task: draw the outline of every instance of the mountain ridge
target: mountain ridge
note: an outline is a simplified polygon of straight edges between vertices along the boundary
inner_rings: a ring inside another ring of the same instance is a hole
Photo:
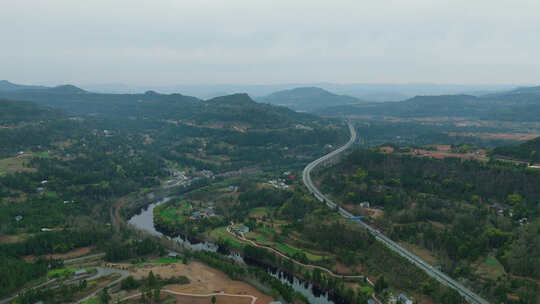
[[[275,92],[263,97],[255,98],[260,102],[285,106],[298,111],[313,111],[317,109],[326,107],[330,105],[338,105],[359,103],[364,102],[356,97],[345,95],[338,95],[321,88],[312,86],[310,87],[301,87]]]

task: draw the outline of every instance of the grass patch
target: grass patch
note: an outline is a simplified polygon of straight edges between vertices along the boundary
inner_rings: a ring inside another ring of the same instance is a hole
[[[44,195],[45,195],[45,197],[54,199],[58,198],[57,193],[54,191],[46,191]]]
[[[24,167],[26,166],[24,165],[28,163],[28,160],[24,158],[18,159],[20,158],[13,157],[11,158],[0,159],[0,175],[17,172],[32,171],[36,171],[34,170],[36,169]]]
[[[91,298],[81,303],[84,304],[99,304],[102,302],[96,297],[92,298]]]
[[[497,280],[500,277],[505,273],[503,266],[493,257],[489,255],[484,261],[480,263],[476,269],[477,275],[478,273],[481,277],[488,278],[493,280]]]
[[[252,209],[249,211],[249,215],[252,216],[259,216],[266,215],[270,212],[270,208],[268,207],[259,207]]]
[[[188,203],[184,201],[180,201],[182,202],[176,202],[169,205],[160,211],[160,216],[164,219],[169,222],[173,222],[182,223],[186,221],[188,217],[184,214],[187,212],[191,209],[191,204]]]
[[[361,288],[360,286],[360,291],[368,296],[371,296],[373,292],[373,288],[372,288],[369,286],[362,286]]]
[[[497,260],[494,258],[490,256],[490,257],[487,258],[486,263],[490,265],[497,265],[499,264]]]
[[[209,235],[214,239],[217,240],[221,238],[221,239],[228,240],[233,246],[238,247],[243,247],[246,245],[245,244],[237,240],[231,235],[227,232],[226,227],[220,227],[211,231]]]
[[[288,246],[284,244],[277,242],[276,241],[275,245],[279,250],[287,254],[288,255],[292,256],[300,251],[295,250]]]
[[[277,242],[276,241],[275,245],[278,249],[290,256],[292,257],[293,256],[297,253],[304,253],[308,259],[308,260],[313,261],[318,261],[322,260],[323,257],[318,255],[313,254],[301,249],[296,248]]]
[[[249,232],[248,234],[247,232],[247,237],[253,239],[255,239],[257,242],[267,244],[272,244],[272,242],[268,240],[262,235],[258,233],[253,232]]]
[[[75,272],[76,271],[82,269],[80,268],[62,268],[60,269],[55,269],[51,270],[47,273],[47,277],[50,278],[57,278],[64,279],[72,276]],[[90,273],[95,269],[92,268],[83,268]]]
[[[173,259],[161,258],[163,259],[158,259],[153,261],[153,263],[166,264],[176,263],[180,261],[180,259]]]
[[[40,158],[48,158],[50,157],[50,153],[48,152],[41,152],[36,155]]]

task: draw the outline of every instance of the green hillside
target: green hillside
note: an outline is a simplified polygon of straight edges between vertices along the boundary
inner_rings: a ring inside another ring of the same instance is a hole
[[[311,111],[322,108],[331,106],[353,104],[363,102],[360,100],[352,96],[334,94],[323,89],[315,87],[302,87],[294,89],[280,91],[271,94],[267,96],[256,99],[261,102],[285,106],[298,111]]]
[[[462,117],[486,120],[521,121],[540,121],[540,94],[538,88],[534,87],[520,90],[482,96],[462,95],[418,96],[399,102],[392,102],[346,105],[335,106],[317,110],[315,113],[323,115],[360,115],[406,117]]]
[[[492,154],[496,156],[501,156],[520,160],[527,161],[533,163],[540,163],[540,137],[515,146],[507,146],[499,147],[494,150]]]

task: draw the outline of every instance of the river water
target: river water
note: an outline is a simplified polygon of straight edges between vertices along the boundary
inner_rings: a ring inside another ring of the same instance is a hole
[[[171,200],[171,198],[167,197],[149,205],[138,214],[129,219],[128,223],[134,227],[156,236],[164,237],[175,240],[181,245],[191,250],[197,251],[202,250],[216,252],[219,248],[216,244],[208,242],[190,242],[187,238],[177,237],[171,238],[156,230],[153,221],[153,212],[154,208]],[[336,304],[331,300],[329,298],[329,294],[320,290],[312,285],[297,278],[286,274],[282,272],[274,271],[269,270],[269,274],[280,280],[283,283],[288,285],[306,297],[311,304]],[[237,254],[232,254],[228,256],[238,261],[243,261],[242,257]]]

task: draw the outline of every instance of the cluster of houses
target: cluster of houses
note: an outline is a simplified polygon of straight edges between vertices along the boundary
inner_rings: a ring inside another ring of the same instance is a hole
[[[207,218],[216,216],[216,214],[214,209],[215,208],[211,206],[201,210],[197,210],[193,211],[190,217],[188,217],[192,220],[195,220]]]
[[[212,171],[208,170],[203,170],[199,173],[204,177],[210,179],[214,177],[214,173]]]
[[[285,180],[280,178],[276,179],[269,180],[267,184],[273,187],[278,189],[282,189],[284,190],[289,188],[289,185],[285,184]]]
[[[170,171],[173,178],[167,181],[166,181],[165,185],[170,187],[177,186],[182,186],[186,187],[191,185],[192,180],[187,176],[185,171],[180,171],[175,169],[171,169]]]
[[[250,231],[249,227],[248,227],[244,225],[237,225],[232,227],[232,232],[236,233],[237,234],[241,234],[248,233]]]
[[[313,128],[306,126],[302,124],[296,124],[295,127],[295,129],[306,130],[312,131],[313,129]]]
[[[413,302],[409,297],[402,293],[400,293],[397,297],[392,294],[390,294],[388,301],[389,304],[413,304]],[[370,304],[375,304],[375,301],[370,299],[367,303]]]
[[[496,212],[499,216],[504,216],[509,215],[507,216],[513,217],[513,212],[510,207],[510,206],[503,204],[498,203],[494,203],[489,206],[489,207]],[[525,217],[518,220],[519,224],[522,225],[528,223],[528,218]]]
[[[45,187],[47,183],[48,185],[48,180],[44,180],[40,182],[40,184],[41,186],[36,188],[36,192],[39,193],[43,193],[45,191]]]
[[[186,187],[190,186],[193,182],[201,178],[213,179],[215,177],[213,172],[209,170],[202,170],[197,174],[201,177],[196,177],[190,178],[185,171],[180,171],[176,169],[169,169],[170,174],[171,172],[172,178],[164,183],[166,186],[171,187],[181,186]],[[196,168],[192,168],[192,172],[196,172]]]

